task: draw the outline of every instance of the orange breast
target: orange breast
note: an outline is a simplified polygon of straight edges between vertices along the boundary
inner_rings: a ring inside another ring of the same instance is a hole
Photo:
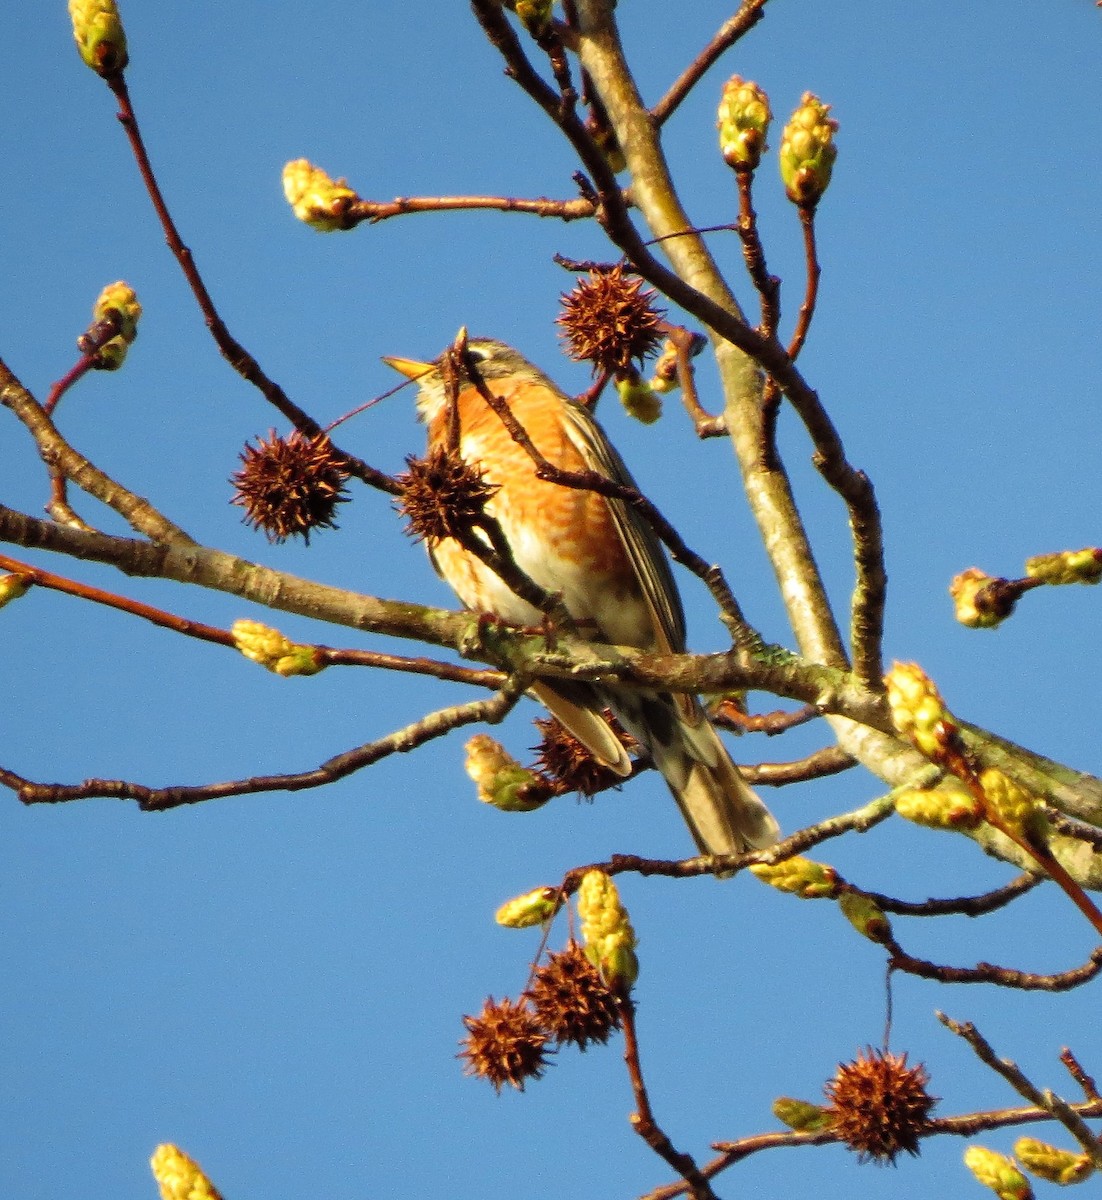
[[[568,611],[579,620],[594,621],[605,636],[622,643],[648,647],[653,642],[653,631],[642,593],[604,497],[588,491],[563,487],[537,478],[531,456],[515,442],[499,418],[472,388],[460,395],[461,452],[465,460],[480,466],[487,481],[499,487],[486,508],[499,522],[519,567],[545,590],[561,594]],[[566,434],[563,417],[566,403],[555,393],[536,383],[523,383],[511,388],[493,380],[495,394],[500,394],[543,456],[554,465],[573,472],[592,468]],[[469,607],[493,612],[512,622],[535,623],[539,614],[512,594],[488,569],[450,540],[439,545],[433,554],[439,570]],[[429,440],[446,438],[446,414],[430,425]]]

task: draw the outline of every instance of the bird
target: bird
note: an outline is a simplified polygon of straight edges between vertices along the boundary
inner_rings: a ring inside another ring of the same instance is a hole
[[[557,597],[575,623],[595,640],[661,654],[686,651],[685,615],[669,561],[651,525],[633,507],[622,500],[538,478],[532,457],[513,437],[461,367],[457,389],[458,453],[492,489],[484,510],[496,520],[518,568],[546,593]],[[781,836],[776,820],[739,773],[697,696],[543,679],[528,689],[596,759],[622,778],[632,773],[632,761],[604,715],[606,706],[649,755],[671,791],[700,853],[725,856],[770,846]],[[570,471],[589,470],[635,489],[634,479],[593,415],[512,347],[493,338],[470,337],[466,354],[488,390],[504,402],[542,456],[555,467]],[[539,625],[544,615],[519,596],[484,563],[453,538],[442,538],[428,548],[434,567],[467,608],[521,626]],[[432,362],[387,356],[383,361],[418,385],[417,414],[426,425],[429,451],[447,445],[454,432],[441,356]]]

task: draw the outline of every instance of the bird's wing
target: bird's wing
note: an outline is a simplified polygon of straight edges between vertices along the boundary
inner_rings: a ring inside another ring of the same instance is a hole
[[[682,653],[686,643],[685,619],[678,591],[668,559],[652,527],[633,507],[618,499],[608,498],[607,504],[651,615],[657,648],[664,653]],[[569,437],[588,463],[608,479],[637,489],[637,485],[617,451],[612,447],[603,431],[588,411],[572,401],[566,404],[566,429]],[[688,711],[697,707],[690,696],[678,696],[678,707]]]

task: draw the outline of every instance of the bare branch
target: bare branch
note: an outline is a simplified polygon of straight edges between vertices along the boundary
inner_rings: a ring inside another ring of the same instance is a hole
[[[664,124],[716,61],[762,19],[767,0],[745,0],[738,12],[724,23],[705,47],[650,112],[657,126]]]

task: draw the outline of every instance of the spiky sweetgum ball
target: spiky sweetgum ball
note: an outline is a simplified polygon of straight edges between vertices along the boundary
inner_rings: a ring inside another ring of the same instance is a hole
[[[578,361],[590,361],[596,370],[605,370],[621,378],[631,371],[633,361],[641,362],[656,350],[662,337],[663,314],[653,306],[654,290],[643,288],[643,279],[625,274],[621,264],[611,268],[591,270],[587,278],[580,279],[572,291],[562,296],[562,312],[557,319],[569,356]]]
[[[542,736],[541,742],[533,748],[536,755],[535,768],[553,781],[558,795],[576,792],[587,799],[599,792],[622,783],[622,777],[598,761],[586,747],[555,718],[536,718],[534,723]],[[613,729],[622,744],[630,751],[638,745],[608,714]]]
[[[423,459],[407,457],[407,471],[398,478],[404,490],[395,507],[406,519],[406,532],[416,540],[425,541],[430,547],[447,538],[461,538],[469,534],[483,517],[486,503],[498,488],[485,482],[481,472],[446,447],[436,447]]]
[[[837,1072],[824,1089],[830,1104],[831,1124],[842,1140],[863,1159],[892,1164],[900,1152],[918,1155],[920,1135],[927,1129],[929,1114],[937,1100],[926,1091],[929,1076],[923,1064],[908,1067],[906,1054],[896,1055],[869,1048],[852,1062],[839,1065]]]
[[[541,1077],[548,1064],[547,1046],[551,1038],[533,1011],[523,1000],[517,1002],[505,997],[499,1004],[490,997],[477,1017],[464,1016],[463,1021],[469,1033],[461,1042],[463,1048],[458,1057],[465,1059],[465,1074],[486,1078],[498,1092],[506,1083],[523,1092],[526,1079]]]
[[[592,1043],[605,1044],[612,1032],[620,1027],[620,1008],[617,998],[604,982],[597,968],[591,963],[578,943],[571,941],[563,952],[550,952],[547,963],[535,969],[531,984],[525,993],[540,1022],[560,1045],[573,1044],[583,1051]]]
[[[245,509],[244,522],[264,532],[270,541],[282,542],[292,536],[301,536],[308,544],[311,531],[318,528],[336,528],[335,516],[337,505],[348,501],[344,486],[349,476],[343,461],[324,432],[309,438],[296,430],[286,439],[272,430],[267,440],[260,438],[256,446],[247,444],[240,456],[242,465],[231,478],[236,490],[231,502]]]

